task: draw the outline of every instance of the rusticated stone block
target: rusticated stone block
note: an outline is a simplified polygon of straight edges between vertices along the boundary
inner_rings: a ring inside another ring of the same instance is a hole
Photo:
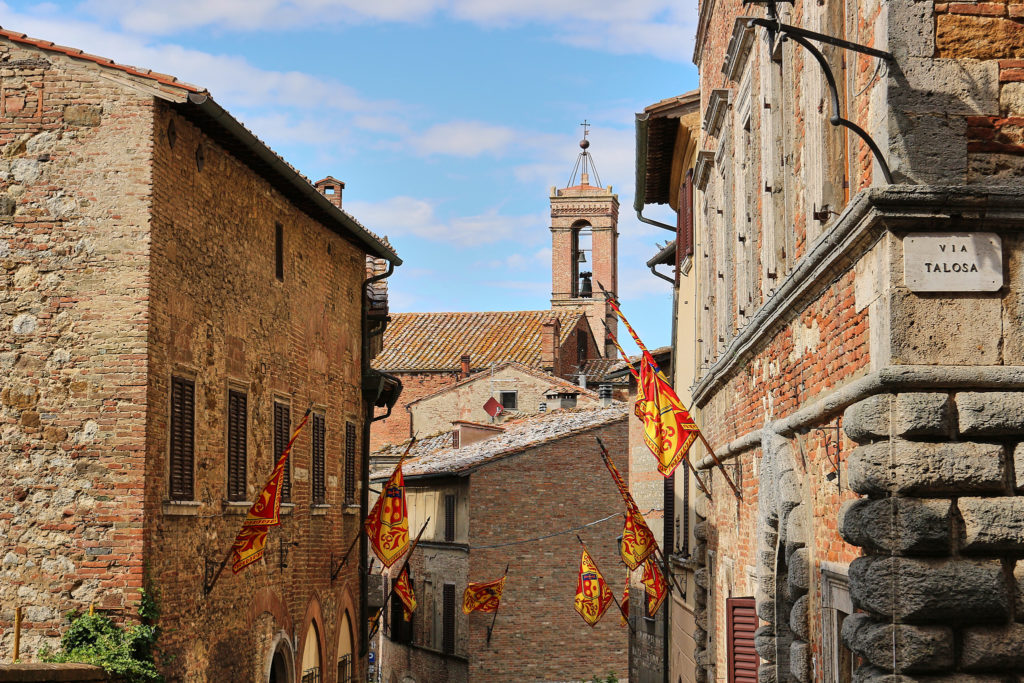
[[[851,489],[861,494],[880,495],[891,492],[906,495],[935,496],[992,492],[1002,492],[1005,488],[1004,475],[1005,451],[1000,445],[977,443],[926,443],[899,441],[878,443],[855,448],[848,460],[848,481]]]
[[[845,618],[842,629],[842,638],[849,648],[872,664],[881,667],[890,667],[894,658],[899,662],[900,670],[906,672],[949,671],[954,665],[954,641],[952,628],[942,626],[918,626],[878,621],[868,614],[858,613]]]
[[[875,551],[909,554],[927,554],[948,553],[951,546],[951,500],[925,500],[910,498],[886,498],[882,499],[862,499],[845,502],[840,510],[838,527],[840,534],[847,543]]]
[[[964,520],[964,536],[962,550],[1024,550],[1024,497],[997,497],[995,498],[961,498],[957,503]]]
[[[856,607],[881,615],[894,615],[900,620],[913,623],[939,621],[987,622],[1005,619],[1010,615],[1012,597],[1008,593],[1000,562],[996,560],[920,559],[869,556],[858,558],[851,563],[849,571],[851,597]]]
[[[966,436],[1000,436],[1016,434],[1024,434],[1024,392],[964,392],[956,394],[956,405],[959,416],[959,431]]]
[[[795,679],[801,683],[805,683],[811,680],[811,651],[808,643],[800,641],[793,641],[790,645],[790,672]]]
[[[800,639],[810,641],[810,635],[808,613],[809,597],[805,594],[794,602],[792,609],[790,611],[789,620],[790,628],[794,635]]]
[[[792,592],[805,592],[809,589],[810,581],[810,572],[808,554],[806,547],[795,551],[791,557],[789,562],[787,579]]]
[[[800,480],[795,471],[788,470],[780,475],[778,488],[779,494],[778,498],[780,505],[781,513],[787,512],[800,504],[802,500],[802,488]]]
[[[994,669],[1021,670],[1024,666],[1024,624],[1011,624],[1007,626],[979,627],[968,628],[964,631],[960,658],[962,667],[968,670],[990,670]]]
[[[1015,599],[1016,603],[1016,614],[1018,621],[1024,621],[1024,561],[1018,561],[1015,566],[1014,573],[1014,580],[1016,591]]]
[[[854,404],[847,408],[843,415],[842,424],[847,436],[852,440],[862,444],[877,440],[889,438],[890,432],[890,401],[892,397],[888,394],[878,394]]]
[[[776,658],[776,653],[775,649],[776,643],[776,635],[773,626],[769,625],[762,625],[754,632],[754,639],[755,649],[763,660],[770,662],[774,662]]]
[[[943,437],[949,435],[953,425],[953,415],[952,406],[948,395],[940,393],[904,393],[897,395],[894,408],[893,432],[897,435],[905,437]]]
[[[709,585],[709,574],[707,568],[702,568],[694,571],[694,581],[697,586],[704,589],[708,589]]]
[[[756,614],[761,620],[770,623],[775,623],[777,616],[781,616],[784,621],[786,612],[780,609],[781,615],[776,615],[777,604],[775,599],[769,597],[764,599],[756,601]]]
[[[1024,56],[1024,27],[1012,20],[1004,18],[951,14],[941,14],[936,17],[936,46],[939,57],[978,59],[1003,59]]]
[[[1024,443],[1017,445],[1014,451],[1015,487],[1019,490],[1024,489]]]
[[[707,540],[708,525],[708,521],[702,521],[695,524],[693,528],[693,532],[694,536],[697,540],[702,542]]]
[[[769,665],[762,663],[758,669],[758,683],[777,683],[778,679],[777,668],[774,664]]]

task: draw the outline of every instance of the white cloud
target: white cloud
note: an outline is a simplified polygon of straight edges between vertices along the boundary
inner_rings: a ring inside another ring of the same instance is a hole
[[[477,121],[453,121],[435,125],[422,132],[410,134],[406,143],[415,153],[425,156],[440,154],[463,157],[475,157],[485,154],[499,156],[508,150],[518,136],[516,130],[507,126],[495,125]]]
[[[152,35],[162,35],[207,26],[242,31],[306,27],[327,24],[356,24],[368,22],[422,22],[436,16],[445,16],[490,28],[534,25],[547,27],[555,39],[575,45],[620,54],[649,54],[672,61],[688,61],[696,20],[696,2],[681,4],[672,0],[607,0],[590,2],[583,6],[576,0],[378,0],[371,2],[364,0],[178,0],[170,4],[164,0],[87,0],[81,7],[97,16],[116,21],[127,30]]]
[[[411,235],[438,242],[444,242],[456,247],[476,246],[507,240],[521,241],[532,230],[543,235],[538,228],[546,225],[544,216],[530,215],[511,216],[501,214],[496,207],[478,215],[457,217],[445,219],[438,215],[438,204],[432,201],[406,196],[396,196],[380,202],[370,202],[357,200],[346,202],[346,209],[362,223],[378,234],[386,234],[391,238]]]

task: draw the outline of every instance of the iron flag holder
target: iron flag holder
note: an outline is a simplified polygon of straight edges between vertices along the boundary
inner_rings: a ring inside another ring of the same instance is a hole
[[[895,57],[890,53],[842,39],[783,23],[778,18],[775,0],[769,0],[765,3],[745,1],[744,4],[766,4],[769,18],[756,18],[749,20],[748,27],[760,26],[768,30],[770,43],[774,46],[777,36],[780,41],[791,40],[805,48],[815,58],[822,70],[827,82],[831,97],[831,115],[828,121],[834,126],[842,126],[853,132],[868,146],[879,165],[886,183],[893,184],[893,179],[887,161],[876,143],[866,131],[855,123],[841,116],[838,92],[835,77],[830,66],[821,51],[810,42],[811,40],[864,54],[888,61],[893,61]]]
[[[825,456],[832,468],[832,472],[825,477],[830,481],[835,479],[837,487],[841,490],[841,475],[840,471],[841,455],[841,445],[842,441],[841,434],[841,428],[842,417],[838,416],[834,424],[827,425],[822,427],[815,428],[815,432],[820,434],[825,440]],[[834,430],[834,437],[832,433]]]

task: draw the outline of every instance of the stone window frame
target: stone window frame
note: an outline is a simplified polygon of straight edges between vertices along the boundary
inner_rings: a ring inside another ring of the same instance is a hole
[[[843,651],[850,652],[841,641],[841,630],[843,619],[853,614],[854,610],[849,591],[848,568],[831,563],[823,563],[820,571],[821,579],[822,668],[824,673],[824,680],[848,683],[852,680],[852,674],[856,659],[850,654],[850,669],[847,678],[839,678],[840,661]],[[841,619],[840,614],[846,615]]]

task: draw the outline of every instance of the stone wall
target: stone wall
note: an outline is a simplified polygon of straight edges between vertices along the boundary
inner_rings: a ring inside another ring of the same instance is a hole
[[[152,96],[145,95],[129,77],[106,77],[67,58],[0,42],[0,396],[0,660],[10,656],[15,606],[24,606],[22,657],[30,657],[45,643],[54,644],[68,609],[86,610],[91,604],[117,618],[133,615],[143,577],[143,539],[144,433],[146,417],[147,317]]]
[[[392,372],[403,382],[403,390],[389,417],[375,422],[371,426],[370,449],[371,453],[388,444],[396,444],[408,440],[410,436],[411,415],[408,408],[409,403],[459,381],[459,371],[425,372],[403,372]],[[422,433],[417,436],[421,438],[432,434]]]
[[[892,674],[888,681],[941,680],[974,681],[1005,680],[1024,669],[1024,564],[1019,561],[1024,543],[1024,391],[932,392],[875,395],[848,408],[844,421],[847,434],[861,445],[850,455],[850,486],[866,498],[845,504],[841,514],[841,531],[847,542],[862,547],[866,555],[850,565],[850,588],[855,607],[865,611],[847,619],[842,634],[849,647],[863,658],[860,680],[871,680]]]

